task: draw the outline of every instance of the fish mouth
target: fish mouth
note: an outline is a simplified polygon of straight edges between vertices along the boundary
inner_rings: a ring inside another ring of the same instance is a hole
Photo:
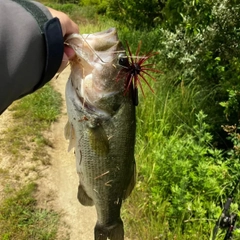
[[[66,39],[66,43],[74,50],[76,54],[74,58],[70,60],[71,70],[71,80],[73,88],[74,88],[83,108],[89,112],[97,114],[107,118],[115,112],[120,105],[124,90],[124,81],[117,81],[117,77],[119,72],[122,67],[119,63],[119,57],[126,53],[122,46],[121,42],[119,41],[116,28],[111,28],[101,32],[89,34],[72,34]]]
[[[88,64],[93,65],[98,62],[104,64],[113,62],[113,60],[117,59],[119,53],[125,53],[125,50],[121,49],[120,44],[118,37],[116,28],[110,28],[110,29],[100,32],[89,34],[72,34],[66,39],[65,44],[71,47],[75,52],[77,57],[82,60],[87,62]]]

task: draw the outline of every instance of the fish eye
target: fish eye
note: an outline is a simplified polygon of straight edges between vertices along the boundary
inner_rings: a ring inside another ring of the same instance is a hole
[[[128,56],[124,54],[119,54],[118,59],[118,64],[123,67],[128,67],[129,65]]]

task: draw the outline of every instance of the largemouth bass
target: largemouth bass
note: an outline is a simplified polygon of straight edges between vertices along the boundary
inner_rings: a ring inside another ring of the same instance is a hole
[[[127,58],[126,53],[118,39],[117,33],[115,27],[106,31],[87,35],[81,35],[73,34],[67,39],[67,43],[76,51],[76,57],[70,61],[71,69],[71,74],[66,86],[66,98],[68,117],[69,120],[65,128],[65,135],[69,142],[69,150],[74,147],[75,151],[77,172],[79,176],[78,199],[84,206],[95,206],[97,214],[97,222],[94,231],[95,240],[124,240],[124,230],[123,223],[120,216],[122,201],[129,196],[135,184],[135,161],[134,156],[135,134],[136,123],[135,118],[135,108],[132,97],[132,90],[126,91],[126,78],[118,74],[123,67],[118,63]]]

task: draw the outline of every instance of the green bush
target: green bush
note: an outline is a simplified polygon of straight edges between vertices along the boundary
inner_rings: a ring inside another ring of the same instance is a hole
[[[131,29],[143,29],[155,27],[163,20],[162,10],[166,4],[162,1],[152,0],[133,1],[135,0],[108,0],[107,15],[115,20],[119,21],[121,24],[125,25]]]
[[[59,11],[65,12],[66,14],[71,15],[74,11],[78,11],[79,7],[77,5],[70,3],[63,4],[55,3],[46,3],[47,6],[55,9]]]
[[[240,4],[236,1],[219,0],[215,1],[211,0],[207,1],[203,0],[194,1],[176,0],[172,0],[164,3],[161,8],[156,6],[163,1],[143,1],[139,2],[127,1],[112,1],[107,10],[109,15],[120,21],[119,28],[123,39],[127,39],[131,46],[137,46],[138,41],[141,39],[143,43],[143,52],[154,51],[159,51],[159,55],[155,57],[155,61],[158,62],[157,68],[163,71],[166,75],[165,82],[160,80],[161,84],[167,84],[172,85],[172,89],[194,89],[195,93],[192,96],[191,103],[185,110],[187,115],[193,111],[195,113],[203,109],[208,116],[208,122],[211,128],[211,132],[214,136],[213,141],[220,148],[225,149],[232,146],[226,139],[226,135],[222,130],[221,125],[228,124],[233,124],[238,122],[240,111],[240,78],[240,64],[239,59],[240,49],[238,45],[240,41],[240,23],[238,20],[240,17]],[[150,8],[154,10],[151,16],[155,14],[159,16],[163,13],[163,21],[156,26],[152,17],[149,21],[146,19],[149,15],[145,12]],[[176,108],[174,111],[176,115],[180,116],[184,113]],[[138,31],[131,31],[138,28],[142,29]],[[182,122],[176,122],[176,127]],[[181,100],[178,105],[182,105]],[[173,94],[170,90],[169,94]]]
[[[178,26],[174,32],[170,30],[159,28],[160,43],[158,47],[161,52],[160,56],[166,71],[175,71],[179,74],[167,80],[175,86],[184,84],[185,85],[197,88],[198,93],[195,97],[196,107],[198,111],[202,109],[206,112],[209,117],[209,123],[211,123],[212,132],[214,135],[214,140],[219,147],[226,148],[231,146],[224,140],[225,136],[221,129],[221,125],[237,123],[240,111],[239,104],[239,95],[240,83],[239,79],[240,73],[240,64],[238,57],[240,53],[238,43],[240,40],[240,31],[239,33],[240,24],[237,19],[240,17],[240,4],[233,1],[216,1],[210,2],[211,6],[206,15],[211,19],[203,23],[194,19],[189,16],[183,19],[182,24]],[[235,92],[234,102],[233,97],[228,95]],[[200,16],[203,9],[199,9]],[[222,106],[228,107],[225,110]]]
[[[164,144],[162,151],[155,154],[156,166],[151,191],[153,201],[157,201],[159,193],[163,198],[168,200],[171,205],[167,210],[167,216],[169,220],[170,229],[173,230],[179,223],[184,230],[185,235],[193,229],[199,231],[199,222],[202,229],[208,219],[217,219],[219,215],[219,210],[215,204],[219,201],[223,189],[228,187],[232,179],[229,175],[227,162],[224,159],[221,151],[214,149],[211,145],[211,136],[207,130],[208,126],[204,121],[204,115],[200,112],[197,116],[198,125],[194,126],[195,135],[188,134],[181,138],[176,138],[176,136],[171,136]],[[210,231],[207,227],[206,231]],[[183,223],[188,222],[188,224]]]
[[[137,158],[139,166],[139,173],[136,191],[132,197],[136,205],[137,210],[134,214],[134,218],[141,219],[148,227],[147,233],[140,233],[145,234],[136,239],[196,239],[206,240],[210,238],[214,226],[221,213],[222,207],[238,179],[240,168],[239,156],[240,140],[236,127],[228,126],[225,127],[234,146],[234,150],[230,150],[227,155],[223,151],[215,149],[211,144],[212,136],[209,132],[209,126],[206,122],[207,116],[200,111],[196,116],[196,123],[191,134],[185,131],[186,127],[184,125],[178,128],[177,132],[169,137],[164,136],[161,123],[153,132],[150,123],[144,135],[147,135],[148,141],[140,139],[137,144]],[[139,222],[133,223],[130,217],[128,224],[137,228]],[[144,121],[144,115],[140,115],[139,121]],[[133,205],[130,211],[135,212]],[[140,136],[143,130],[140,126]],[[235,199],[238,199],[239,195],[238,193]],[[234,211],[238,212],[237,206]],[[236,202],[236,206],[240,205]]]

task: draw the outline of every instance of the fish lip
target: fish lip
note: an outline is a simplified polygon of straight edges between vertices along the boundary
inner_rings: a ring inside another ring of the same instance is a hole
[[[121,43],[118,38],[116,28],[111,28],[104,31],[96,33],[79,35],[81,34],[71,34],[65,41],[76,53],[75,58],[70,61],[72,71],[71,76],[72,87],[77,89],[75,97],[76,97],[75,106],[78,110],[85,109],[88,113],[104,119],[109,119],[115,111],[115,109],[112,111],[111,107],[104,109],[102,102],[98,103],[99,100],[103,99],[110,94],[118,94],[124,90],[124,85],[123,81],[115,81],[115,84],[108,82],[114,80],[121,66],[118,65],[118,57],[119,53],[123,54],[125,51],[122,47]],[[84,68],[84,71],[79,72],[74,68]]]
[[[106,30],[100,32],[89,34],[80,34],[74,33],[70,35],[66,38],[65,43],[68,44],[68,41],[74,38],[82,38],[90,36],[101,36],[101,38],[104,37],[102,38],[107,38],[111,35],[116,35],[117,37],[117,31],[115,27],[111,27],[113,28],[110,28]]]
[[[80,34],[74,33],[68,36],[64,43],[70,47],[75,51],[77,58],[84,60],[91,66],[96,63],[96,59],[100,60],[99,63],[104,64],[113,62],[108,60],[108,56],[110,55],[120,53],[118,52],[120,51],[116,50],[117,46],[121,45],[120,41],[118,37],[116,28],[112,27],[104,31],[88,34]],[[122,49],[122,53],[126,51]],[[76,40],[74,43],[74,39]],[[84,51],[81,49],[85,49]],[[113,57],[116,58],[118,57]]]

